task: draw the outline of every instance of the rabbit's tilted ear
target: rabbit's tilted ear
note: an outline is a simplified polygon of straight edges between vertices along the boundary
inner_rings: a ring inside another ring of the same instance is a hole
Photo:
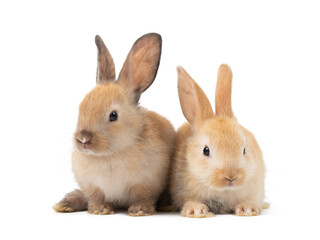
[[[198,124],[207,119],[211,118],[215,116],[209,101],[202,89],[198,85],[184,69],[181,66],[177,67],[178,75],[178,88],[180,104],[184,115],[188,122],[192,124]]]
[[[119,84],[130,92],[135,94],[134,98],[136,102],[138,102],[141,94],[152,84],[156,76],[158,69],[160,60],[161,52],[162,40],[160,35],[155,33],[149,33],[139,38],[133,45],[125,61],[117,81]]]
[[[98,84],[102,84],[111,81],[115,81],[115,66],[112,57],[109,52],[103,41],[99,35],[96,35],[95,40],[98,50],[98,57],[97,70],[96,83]]]
[[[215,110],[217,115],[222,115],[230,117],[234,117],[231,104],[232,82],[232,73],[231,69],[228,65],[224,64],[222,64],[219,68],[218,73],[218,77],[216,86],[215,101]]]

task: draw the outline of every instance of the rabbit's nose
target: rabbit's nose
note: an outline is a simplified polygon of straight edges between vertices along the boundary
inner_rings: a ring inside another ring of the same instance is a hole
[[[83,130],[78,133],[80,134],[77,134],[76,138],[78,142],[84,145],[84,147],[89,144],[91,144],[92,137],[92,133],[86,130]]]

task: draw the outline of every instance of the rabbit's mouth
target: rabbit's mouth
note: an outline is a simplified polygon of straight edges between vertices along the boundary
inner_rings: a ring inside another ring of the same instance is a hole
[[[99,157],[107,157],[111,155],[112,153],[108,151],[104,152],[97,152],[89,148],[77,148],[80,152],[86,155],[89,155]]]
[[[84,149],[88,149],[92,143],[91,141],[87,141],[76,139],[77,144],[79,145]]]
[[[211,185],[217,189],[222,191],[225,190],[234,190],[238,189],[243,185],[245,181],[246,175],[243,169],[233,168],[229,168],[225,169],[215,169],[211,177]]]
[[[112,153],[109,149],[104,146],[104,148],[103,149],[99,149],[97,145],[91,142],[83,142],[76,139],[75,142],[75,148],[80,152],[86,155],[96,156],[97,157],[106,157],[112,155]]]
[[[231,186],[226,185],[222,187],[212,186],[209,187],[210,190],[216,192],[231,192],[240,190],[244,187],[237,185],[231,185]]]

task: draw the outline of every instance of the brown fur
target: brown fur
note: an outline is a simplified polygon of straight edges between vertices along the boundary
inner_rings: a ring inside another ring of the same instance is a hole
[[[264,192],[264,165],[261,151],[252,133],[240,126],[233,114],[231,106],[231,96],[232,76],[231,69],[226,65],[222,65],[219,69],[216,94],[216,107],[217,115],[214,114],[207,98],[201,89],[182,67],[178,67],[178,86],[181,106],[184,114],[189,122],[181,126],[178,130],[174,158],[170,180],[170,192],[172,196],[174,208],[180,209],[183,216],[192,217],[199,217],[212,216],[209,211],[216,213],[227,213],[234,212],[238,215],[259,215],[263,206]],[[203,147],[209,147],[210,151],[209,157],[203,154]]]
[[[88,200],[88,213],[99,214],[109,214],[118,208],[129,208],[129,215],[135,216],[150,215],[155,212],[155,204],[159,196],[166,186],[170,159],[174,151],[175,131],[170,122],[156,113],[147,110],[139,106],[137,101],[140,97],[140,94],[150,86],[155,78],[159,63],[161,50],[161,36],[156,34],[147,34],[136,41],[128,55],[117,82],[111,81],[97,81],[98,85],[86,95],[80,105],[78,122],[74,137],[74,150],[72,154],[72,164],[75,177],[84,195]],[[98,51],[99,57],[98,73],[106,72],[104,64],[113,64],[109,51],[105,57],[106,51]],[[109,114],[114,111],[118,114],[118,118],[114,121],[109,121]],[[99,39],[98,49],[105,44]]]

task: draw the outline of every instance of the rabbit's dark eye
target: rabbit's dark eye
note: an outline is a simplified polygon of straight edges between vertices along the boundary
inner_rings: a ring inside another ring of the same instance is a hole
[[[110,122],[115,121],[117,120],[118,116],[117,112],[113,111],[112,111],[109,116],[109,120]]]
[[[211,155],[210,154],[210,149],[206,146],[203,150],[203,154],[207,156]]]
[[[243,151],[243,155],[247,154],[246,153],[246,149],[244,147]]]

